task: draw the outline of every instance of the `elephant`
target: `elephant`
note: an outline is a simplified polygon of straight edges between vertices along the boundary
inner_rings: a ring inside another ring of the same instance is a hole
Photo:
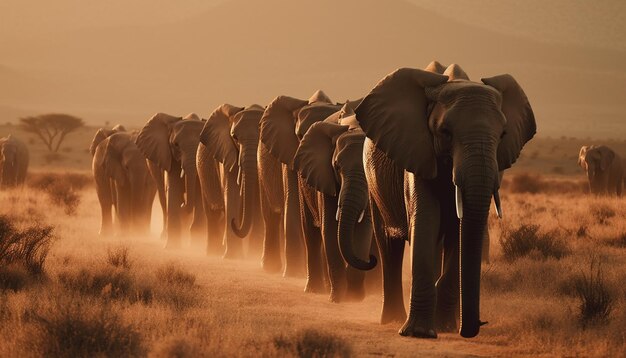
[[[29,164],[29,153],[28,149],[24,143],[13,135],[10,134],[6,137],[0,138],[0,188],[4,189],[23,185],[25,180]]]
[[[286,261],[285,268],[285,275],[299,275],[303,268],[303,237],[307,247],[321,248],[322,241],[316,191],[305,183],[293,168],[293,160],[301,139],[312,124],[322,120],[341,109],[342,104],[334,104],[323,91],[318,90],[307,101],[287,96],[279,96],[267,107],[261,120],[261,129],[259,151],[259,165],[261,189],[261,204],[265,222],[263,265],[267,271],[276,271],[280,269],[279,234],[279,225],[281,214],[284,220],[285,250]],[[306,252],[306,269],[307,281],[304,292],[325,292],[322,251],[309,249]],[[282,173],[282,192],[275,189],[280,188],[281,171]]]
[[[610,195],[615,194],[621,197],[623,186],[623,181],[625,178],[622,158],[610,148],[604,145],[592,145],[590,146],[582,146],[579,153],[578,164],[586,171],[589,183],[590,192],[597,195]]]
[[[131,233],[142,234],[149,232],[152,205],[156,192],[156,186],[150,174],[145,156],[138,149],[131,134],[119,131],[101,140],[95,148],[92,164],[93,173],[96,184],[96,190],[101,208],[101,222],[100,235],[109,235],[112,231],[112,220],[111,209],[114,205],[121,234],[126,235]]]
[[[206,220],[203,207],[196,163],[196,155],[198,148],[200,133],[204,124],[197,115],[192,113],[183,118],[163,113],[157,113],[150,118],[144,127],[140,130],[136,140],[136,144],[145,156],[161,170],[166,171],[167,213],[167,235],[166,248],[179,248],[181,244],[182,225],[191,218],[191,224],[189,230],[192,244],[203,245],[203,232]]]
[[[246,108],[223,104],[213,111],[205,123],[200,136],[200,143],[197,156],[199,169],[201,160],[207,169],[207,175],[201,174],[201,185],[208,220],[213,225],[222,225],[222,229],[215,230],[217,235],[208,238],[213,247],[221,247],[221,241],[226,243],[225,258],[234,258],[243,256],[243,247],[241,238],[249,236],[249,252],[261,253],[263,226],[259,198],[259,185],[257,159],[259,136],[259,123],[265,109],[258,105],[252,105]],[[220,212],[209,214],[210,208],[220,209],[225,218],[222,224],[215,219],[220,217]],[[223,173],[224,192],[222,195],[219,177],[219,172]],[[223,240],[217,240],[221,232],[225,233]],[[218,162],[221,168],[215,167]],[[224,210],[224,196],[226,200]]]
[[[294,158],[294,168],[298,170],[303,180],[316,190],[315,216],[319,221],[323,246],[307,238],[307,252],[321,253],[325,256],[330,286],[330,301],[339,302],[345,300],[362,300],[365,295],[364,280],[365,272],[346,265],[341,252],[367,258],[370,251],[373,233],[368,204],[369,199],[362,159],[365,135],[353,117],[344,117],[351,112],[350,104],[346,104],[341,110],[321,122],[314,123],[303,136]],[[319,257],[309,255],[309,268],[319,262]],[[340,244],[348,247],[343,250],[339,249]],[[355,249],[353,253],[353,241]]]
[[[458,65],[448,66],[443,74],[438,73],[443,66],[434,62],[425,69],[401,68],[384,77],[366,96],[356,109],[356,118],[366,134],[363,159],[368,184],[375,237],[379,247],[383,273],[383,301],[382,322],[406,319],[398,334],[405,336],[437,338],[436,330],[451,331],[456,328],[456,311],[460,305],[459,334],[467,338],[477,336],[482,323],[479,318],[481,260],[482,243],[492,196],[498,216],[502,214],[498,191],[502,171],[512,166],[524,146],[536,133],[536,122],[527,96],[514,78],[508,74],[482,79],[482,83],[472,82]],[[402,297],[401,274],[404,242],[410,238],[412,279],[409,316],[405,314]],[[344,255],[350,265],[363,269],[372,268],[375,263]],[[436,246],[442,244],[444,254],[440,278],[436,276]]]

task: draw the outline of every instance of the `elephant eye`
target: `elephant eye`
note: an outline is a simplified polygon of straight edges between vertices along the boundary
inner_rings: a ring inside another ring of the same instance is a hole
[[[504,136],[505,136],[506,132],[507,131],[503,131],[500,137],[501,140]]]
[[[450,131],[447,127],[441,127],[439,130],[440,134],[446,139],[451,139],[452,135],[452,134]]]

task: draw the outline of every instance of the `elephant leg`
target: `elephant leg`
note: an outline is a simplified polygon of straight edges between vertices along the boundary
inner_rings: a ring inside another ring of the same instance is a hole
[[[206,247],[205,237],[206,239],[206,217],[204,211],[204,207],[202,202],[202,198],[199,178],[197,176],[196,183],[196,188],[195,193],[197,194],[195,198],[187,199],[189,200],[193,200],[193,220],[190,229],[191,239],[191,243],[196,246],[201,247]]]
[[[301,201],[300,203],[298,184],[298,174],[283,164],[283,180],[285,208],[283,217],[284,221],[285,251],[285,258],[284,277],[302,277],[305,270],[305,250],[301,222],[300,209]]]
[[[255,201],[252,226],[250,233],[247,237],[248,243],[248,257],[257,259],[263,255],[264,235],[265,231],[262,210],[260,202],[260,192],[258,192],[256,196],[258,198]]]
[[[489,233],[488,220],[484,231],[483,242],[482,250],[481,259],[482,262],[488,264],[490,261],[489,254],[490,256],[490,237]]]
[[[167,206],[165,182],[164,173],[153,161],[147,160],[147,165],[150,173],[156,185],[160,206],[162,210],[162,218],[163,222],[162,229],[160,237],[163,239],[167,236]]]
[[[236,168],[231,171],[225,173],[226,177],[225,189],[224,189],[226,196],[226,208],[224,240],[226,248],[225,249],[224,258],[229,259],[238,259],[243,258],[243,239],[239,238],[233,231],[230,224],[239,214],[239,208],[240,202],[239,189],[237,183],[237,177],[238,169]]]
[[[355,241],[353,245],[355,249],[355,253],[362,258],[368,258],[370,253],[373,233],[371,214],[369,207],[365,212],[364,216],[361,222],[356,224],[355,229]],[[352,301],[360,301],[364,299],[365,295],[365,280],[366,272],[349,266],[347,268],[347,298]]]
[[[322,237],[330,287],[330,302],[340,302],[345,298],[347,286],[346,265],[339,249],[337,229],[338,229],[338,223],[335,217],[337,210],[337,199],[321,193],[318,197],[318,205],[322,210],[321,223]],[[307,243],[307,252],[309,251],[308,242]]]
[[[383,219],[378,207],[373,200],[370,199],[374,233],[380,256],[380,261],[382,268],[382,303],[381,324],[385,324],[393,322],[404,322],[406,318],[406,313],[404,303],[402,281],[402,270],[405,244],[406,238],[392,238],[385,232]]]
[[[314,226],[313,218],[307,207],[301,208],[302,214],[302,229],[304,233],[306,249],[306,259],[307,279],[304,291],[311,293],[323,293],[327,292],[324,282],[325,274],[325,266],[323,260],[322,237],[320,228]],[[303,199],[302,197],[300,201],[304,204]]]
[[[452,332],[456,331],[459,305],[459,226],[459,220],[455,214],[455,206],[449,205],[455,202],[451,195],[449,199],[442,203],[443,208],[441,212],[442,218],[442,229],[443,237],[441,241],[443,248],[443,263],[440,276],[436,284],[437,295],[436,310],[436,319],[437,329],[442,332]]]
[[[167,235],[166,248],[171,249],[180,248],[181,244],[181,213],[182,215],[181,205],[183,202],[182,194],[184,189],[184,184],[180,176],[181,168],[174,163],[173,162],[171,170],[167,172],[167,219],[168,223],[167,228]]]
[[[437,338],[434,321],[436,296],[434,275],[435,269],[434,260],[436,245],[440,230],[440,212],[439,201],[434,194],[435,189],[433,183],[421,179],[410,173],[405,173],[405,204],[408,212],[409,234],[411,241],[411,261],[412,283],[409,316],[400,331],[400,335],[427,338]]]
[[[263,216],[264,224],[262,264],[263,269],[267,272],[272,273],[276,273],[280,271],[282,267],[280,245],[281,210],[272,208],[269,200],[266,196],[264,190],[261,190],[261,209]]]
[[[112,209],[113,203],[111,189],[110,184],[108,179],[99,178],[96,174],[96,191],[99,201],[101,209],[101,226],[99,232],[99,236],[106,236],[111,235],[113,230]]]

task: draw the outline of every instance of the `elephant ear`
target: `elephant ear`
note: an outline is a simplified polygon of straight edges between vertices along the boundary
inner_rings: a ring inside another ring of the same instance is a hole
[[[91,155],[94,156],[96,149],[101,142],[115,132],[112,130],[101,128],[100,128],[96,133],[93,139],[89,149]]]
[[[510,168],[519,156],[522,148],[533,137],[536,132],[536,124],[534,114],[527,97],[521,87],[513,77],[509,74],[505,74],[489,78],[483,78],[482,82],[498,90],[502,96],[502,104],[501,109],[506,118],[505,133],[499,145],[497,155],[498,165],[500,171]]]
[[[126,147],[132,143],[129,135],[125,133],[117,133],[110,136],[106,142],[106,147],[103,159],[103,166],[105,173],[107,176],[119,181],[124,181],[125,177],[122,165],[123,159],[123,153]]]
[[[271,102],[265,110],[261,119],[260,132],[260,140],[274,157],[275,156],[280,162],[291,166],[295,154],[299,144],[299,140],[295,132],[296,118],[297,112],[304,106],[308,104],[308,101],[302,100],[287,96],[279,96]]]
[[[231,117],[243,110],[243,107],[236,107],[228,104],[224,104],[214,110],[205,123],[200,135],[200,142],[205,145],[209,154],[218,161],[223,164],[226,170],[231,171],[236,165],[238,158],[238,153],[237,148],[230,135],[231,129]]]
[[[158,165],[162,169],[167,171],[171,170],[172,158],[169,140],[170,132],[170,128],[177,122],[183,119],[180,117],[176,117],[162,113],[158,113],[154,115],[140,131],[136,139],[136,143],[142,153],[150,160]]]
[[[436,177],[437,171],[435,154],[432,135],[429,130],[426,111],[428,104],[425,94],[425,88],[439,85],[445,83],[449,77],[438,74],[417,69],[404,68],[395,71],[380,81],[363,100],[355,111],[357,120],[366,134],[374,143],[376,147],[382,151],[399,166],[417,175],[422,178],[429,179]]]
[[[578,165],[582,167],[582,168],[586,170],[587,169],[585,163],[585,156],[588,149],[588,146],[582,146],[579,152],[578,161]]]
[[[615,152],[611,149],[605,146],[601,146],[599,149],[601,154],[601,159],[600,164],[601,170],[605,171],[606,170],[608,169],[615,158]]]
[[[308,131],[312,124],[324,120],[341,109],[341,105],[336,105],[317,102],[316,103],[305,106],[298,113],[298,117],[295,130],[298,138],[302,138],[307,131]]]
[[[332,160],[334,152],[334,139],[341,134],[347,131],[349,127],[326,122],[318,122],[313,124],[303,137],[294,159],[294,168],[298,170],[308,185],[325,194],[332,196],[337,196],[337,185]]]

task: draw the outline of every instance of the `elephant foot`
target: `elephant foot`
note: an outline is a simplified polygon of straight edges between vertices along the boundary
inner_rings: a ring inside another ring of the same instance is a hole
[[[456,315],[454,311],[448,312],[450,311],[438,311],[436,317],[436,323],[437,331],[442,332],[449,333],[453,333],[457,331]]]
[[[418,320],[410,316],[399,331],[399,335],[407,337],[426,338],[432,339],[437,338],[437,334],[435,330],[431,324]]]
[[[384,306],[382,312],[381,317],[381,321],[380,319],[381,324],[398,323],[404,323],[407,317],[403,305],[398,305],[398,307],[388,307]]]
[[[278,260],[263,260],[262,267],[263,265],[263,270],[268,273],[275,274],[280,272],[282,268],[282,263]]]
[[[347,291],[346,294],[346,301],[354,302],[358,302],[363,301],[366,295],[365,290],[365,288],[362,284],[359,288],[359,286],[351,287],[349,286]]]
[[[309,293],[319,294],[323,294],[328,292],[323,282],[319,280],[312,280],[309,278],[306,283],[305,287],[304,292]]]

